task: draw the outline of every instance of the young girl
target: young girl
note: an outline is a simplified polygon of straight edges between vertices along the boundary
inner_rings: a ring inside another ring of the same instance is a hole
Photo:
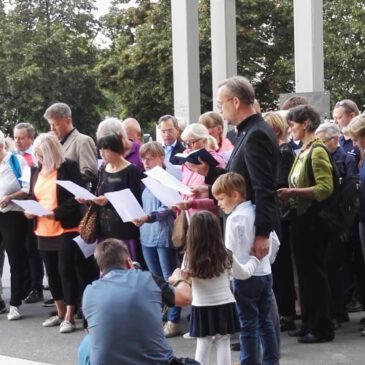
[[[211,364],[210,359],[213,343],[216,344],[217,365],[231,365],[230,335],[239,331],[239,324],[236,311],[235,300],[230,288],[230,276],[232,269],[235,277],[239,276],[241,280],[248,279],[253,274],[259,262],[257,258],[252,256],[245,265],[241,265],[230,251],[226,249],[223,240],[219,220],[213,213],[206,211],[201,211],[194,214],[191,219],[187,237],[187,246],[182,267],[186,279],[191,279],[192,285],[192,305],[189,332],[191,337],[197,337],[197,345],[195,359],[203,365]]]

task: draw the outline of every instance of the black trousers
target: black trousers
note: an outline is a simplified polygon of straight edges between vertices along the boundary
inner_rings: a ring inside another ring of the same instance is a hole
[[[272,266],[273,280],[273,288],[278,306],[279,314],[283,316],[296,316],[295,305],[296,295],[294,281],[294,274],[292,258],[292,251],[290,239],[290,221],[282,221],[282,232],[280,248],[275,261]]]
[[[93,255],[86,260],[77,244],[72,240],[79,233],[70,232],[62,235],[62,243],[58,251],[48,251],[42,250],[41,255],[44,261],[48,278],[50,290],[52,295],[55,300],[59,300],[64,299],[66,305],[72,305],[77,306],[78,300],[87,284],[98,278],[99,271]]]
[[[27,264],[25,275],[25,280],[24,287],[25,293],[29,293],[32,290],[43,290],[43,279],[44,275],[43,262],[39,251],[37,245],[37,238],[33,232],[34,226],[33,221],[29,219],[28,224],[28,228],[26,240]]]
[[[329,336],[333,334],[333,327],[330,315],[330,295],[326,269],[325,266],[325,257],[327,249],[327,240],[325,232],[321,228],[321,223],[312,208],[304,214],[293,218],[291,224],[291,231],[293,246],[293,252],[297,267],[302,315],[302,325],[303,329],[311,331],[318,336]]]
[[[28,220],[27,220],[22,212],[14,211],[4,213],[0,213],[0,235],[2,238],[2,244],[3,244],[8,257],[10,267],[11,281],[11,290],[10,305],[15,306],[21,305],[23,297],[28,293],[24,293],[24,273],[26,265],[26,248],[25,244]]]

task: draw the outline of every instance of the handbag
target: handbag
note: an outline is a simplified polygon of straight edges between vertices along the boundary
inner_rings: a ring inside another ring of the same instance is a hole
[[[97,240],[100,235],[99,214],[99,207],[96,203],[91,203],[85,214],[80,222],[79,227],[79,232],[82,239],[87,243],[93,243]],[[102,179],[103,172],[106,166],[102,165],[99,171],[98,176],[98,180],[96,190],[96,195],[98,195]]]
[[[174,222],[171,239],[174,246],[174,247],[179,248],[184,247],[186,244],[186,239],[188,227],[189,225],[188,212],[182,210],[178,212]]]
[[[79,232],[82,239],[87,243],[94,243],[97,239],[99,235],[99,206],[93,202],[89,207],[81,221],[79,225]]]

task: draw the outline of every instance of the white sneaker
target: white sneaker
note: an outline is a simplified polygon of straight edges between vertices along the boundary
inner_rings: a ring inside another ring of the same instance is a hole
[[[165,337],[175,337],[183,334],[182,329],[182,328],[180,323],[176,323],[169,321],[167,321],[164,326],[163,328]]]
[[[19,311],[18,307],[12,306],[10,305],[9,309],[9,313],[7,315],[7,319],[10,320],[17,320],[21,318],[21,315]]]
[[[67,320],[64,320],[60,325],[59,332],[62,333],[69,333],[74,331],[76,327],[75,324],[72,323]]]
[[[190,333],[188,332],[186,333],[182,336],[183,338],[189,340],[193,340],[197,338],[190,336]]]
[[[43,327],[50,327],[59,326],[62,322],[62,320],[56,315],[57,316],[53,316],[44,321],[42,324]]]

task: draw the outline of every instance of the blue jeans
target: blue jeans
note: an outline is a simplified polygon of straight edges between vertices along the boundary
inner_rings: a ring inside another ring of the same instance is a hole
[[[78,364],[81,365],[90,365],[90,346],[89,335],[86,335],[82,340],[82,341],[79,346],[78,351]]]
[[[176,249],[172,248],[160,247],[149,247],[142,245],[142,252],[148,268],[150,272],[167,280],[169,277],[178,266],[178,262],[177,253]],[[180,322],[181,307],[173,307],[168,309],[167,316],[167,320],[176,323]]]
[[[237,302],[237,306],[241,328],[240,335],[240,343],[241,347],[240,360],[240,365],[275,365],[279,363],[279,348],[272,318],[272,274],[263,276],[253,276],[249,279],[245,280],[240,280],[234,279],[234,294]],[[262,357],[261,350],[260,346],[262,346]]]

